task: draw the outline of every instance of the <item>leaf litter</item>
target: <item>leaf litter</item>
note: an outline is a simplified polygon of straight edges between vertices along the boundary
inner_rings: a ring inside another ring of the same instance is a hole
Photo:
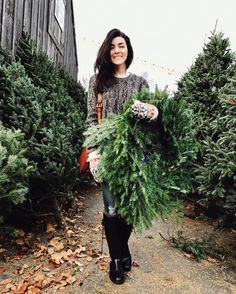
[[[87,267],[92,263],[97,264],[98,268],[103,271],[108,269],[108,264],[109,256],[105,254],[102,255],[100,249],[92,246],[89,241],[94,234],[100,234],[102,229],[102,225],[93,224],[89,226],[84,225],[81,216],[86,208],[82,201],[78,199],[76,205],[76,209],[64,213],[65,226],[63,230],[58,229],[56,225],[50,220],[46,223],[44,232],[40,234],[37,233],[27,232],[22,229],[18,229],[16,233],[16,238],[9,238],[6,243],[0,245],[1,260],[0,267],[0,294],[8,293],[15,294],[27,294],[50,293],[53,289],[64,290],[68,287],[77,283],[81,285],[86,278],[92,274]],[[80,243],[82,238],[86,235],[89,237],[87,244]]]

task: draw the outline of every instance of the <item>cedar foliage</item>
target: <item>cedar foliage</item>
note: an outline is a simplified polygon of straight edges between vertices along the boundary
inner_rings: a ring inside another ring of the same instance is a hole
[[[113,115],[107,119],[102,120],[100,127],[96,126],[90,127],[85,133],[86,138],[85,145],[90,146],[98,146],[98,151],[102,154],[99,174],[109,185],[110,192],[117,200],[119,208],[119,212],[128,222],[141,229],[150,227],[152,220],[156,218],[164,218],[169,216],[173,211],[178,210],[181,206],[177,196],[187,193],[191,190],[190,174],[188,168],[194,158],[197,148],[191,126],[191,113],[185,110],[185,102],[176,100],[169,98],[166,90],[150,93],[144,90],[142,90],[125,103],[123,111],[118,115]],[[159,116],[157,122],[149,123],[142,121],[136,121],[132,116],[130,109],[134,100],[138,100],[156,105],[159,110]]]
[[[236,71],[235,60],[235,55],[230,49],[229,38],[224,38],[223,34],[214,32],[209,39],[209,42],[204,46],[203,51],[197,58],[195,62],[178,83],[178,90],[175,97],[183,99],[187,102],[189,108],[193,113],[194,126],[196,133],[196,137],[201,147],[199,151],[197,160],[194,162],[193,169],[194,196],[200,201],[208,206],[210,216],[219,216],[225,213],[235,215],[236,195],[235,183],[236,177],[236,148],[235,141],[236,137],[235,103],[229,103],[229,97],[235,98],[236,89],[235,84]],[[229,94],[234,96],[226,96]]]

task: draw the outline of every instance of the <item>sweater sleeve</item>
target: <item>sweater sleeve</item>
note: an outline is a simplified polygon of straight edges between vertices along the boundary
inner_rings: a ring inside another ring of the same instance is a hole
[[[97,101],[97,97],[96,97],[94,89],[96,77],[95,78],[95,75],[90,78],[88,91],[87,106],[87,116],[86,123],[87,127],[97,124],[97,107],[96,109]]]

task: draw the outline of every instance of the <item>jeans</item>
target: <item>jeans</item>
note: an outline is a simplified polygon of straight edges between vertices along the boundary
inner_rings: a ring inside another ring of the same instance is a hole
[[[107,184],[103,183],[102,186],[103,197],[104,207],[104,214],[108,216],[109,217],[116,216],[118,213],[118,208],[116,203],[116,199],[111,195]]]

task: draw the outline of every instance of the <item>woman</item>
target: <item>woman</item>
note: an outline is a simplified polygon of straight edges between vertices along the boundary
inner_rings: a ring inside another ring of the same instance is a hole
[[[122,109],[124,102],[131,97],[134,92],[140,91],[142,87],[148,87],[146,80],[142,77],[138,76],[127,71],[133,59],[133,51],[129,37],[117,29],[112,29],[107,35],[98,52],[94,68],[97,73],[91,77],[89,84],[88,99],[87,108],[88,106],[87,125],[90,126],[97,123],[97,110],[98,94],[102,94],[102,118],[106,118],[110,113],[119,113]],[[128,245],[128,241],[132,231],[132,225],[129,225],[118,213],[118,208],[115,199],[109,192],[108,185],[103,182],[102,186],[104,205],[104,210],[103,223],[111,259],[109,276],[112,282],[121,285],[124,281],[124,272],[131,271],[132,260]],[[94,149],[90,148],[89,160],[94,157]]]

